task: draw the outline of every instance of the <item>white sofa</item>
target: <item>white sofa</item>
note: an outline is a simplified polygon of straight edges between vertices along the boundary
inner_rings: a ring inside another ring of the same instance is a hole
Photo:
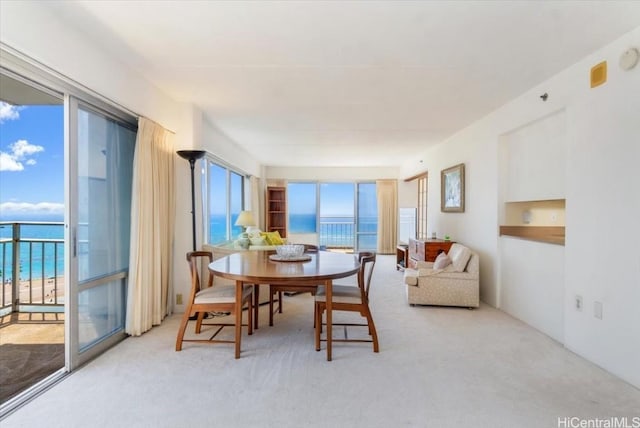
[[[456,243],[451,246],[448,255],[452,263],[443,269],[434,269],[434,263],[418,261],[417,269],[406,269],[404,276],[406,287],[408,304],[452,306],[475,308],[479,307],[479,256],[464,245]]]

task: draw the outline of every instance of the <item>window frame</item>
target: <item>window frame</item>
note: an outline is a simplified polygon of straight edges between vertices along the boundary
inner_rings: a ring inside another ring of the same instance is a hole
[[[241,179],[240,194],[241,204],[240,211],[245,210],[246,205],[247,179],[247,175],[238,169],[231,166],[212,155],[207,153],[202,161],[202,214],[203,243],[214,245],[220,244],[234,239],[234,233],[232,199],[238,195],[233,193],[233,187],[232,174],[238,175]],[[225,239],[221,241],[212,242],[211,237],[210,222],[211,210],[210,167],[214,165],[225,170],[225,177],[226,195],[224,204],[225,206]]]
[[[359,195],[358,193],[360,184],[372,184],[376,186],[376,180],[340,180],[336,181],[324,180],[291,180],[286,183],[287,190],[288,206],[290,206],[289,199],[291,195],[289,184],[315,184],[316,208],[316,223],[315,232],[299,232],[289,231],[290,233],[303,235],[306,234],[313,234],[318,235],[318,243],[320,238],[321,220],[320,211],[321,213],[321,185],[326,184],[336,184],[341,183],[352,184],[354,188],[353,213],[354,222],[353,243],[353,248],[355,252],[359,251],[358,243],[360,235],[377,235],[377,229],[375,233],[371,232],[359,232],[358,208],[359,204]],[[289,211],[287,214],[287,221],[290,225]],[[378,220],[378,213],[376,217],[376,223]]]

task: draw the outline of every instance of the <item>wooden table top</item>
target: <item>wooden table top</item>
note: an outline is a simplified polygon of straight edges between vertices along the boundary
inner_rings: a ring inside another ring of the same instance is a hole
[[[209,266],[209,270],[215,275],[229,279],[251,283],[276,283],[285,284],[289,282],[298,283],[302,281],[323,281],[346,277],[357,273],[360,266],[358,260],[353,254],[349,254],[320,251],[316,253],[309,253],[311,260],[294,262],[274,261],[268,257],[276,252],[270,251],[244,251],[228,255],[213,262]]]

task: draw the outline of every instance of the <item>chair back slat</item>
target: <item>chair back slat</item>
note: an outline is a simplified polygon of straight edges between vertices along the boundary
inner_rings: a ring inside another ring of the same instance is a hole
[[[358,284],[363,294],[363,298],[368,301],[369,292],[371,283],[372,274],[375,266],[376,260],[376,254],[373,252],[360,252],[358,256],[361,266],[358,275]]]
[[[211,252],[207,251],[193,251],[187,253],[186,257],[190,267],[192,282],[192,288],[196,293],[203,288],[200,277],[200,273],[203,266],[207,266],[213,261],[213,256]],[[211,287],[213,282],[213,275],[207,274],[206,288]],[[207,268],[206,272],[208,272]]]

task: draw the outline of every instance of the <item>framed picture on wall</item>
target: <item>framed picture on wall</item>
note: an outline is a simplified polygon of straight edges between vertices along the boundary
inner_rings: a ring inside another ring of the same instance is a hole
[[[465,212],[465,175],[464,164],[459,164],[441,171],[441,212]]]

